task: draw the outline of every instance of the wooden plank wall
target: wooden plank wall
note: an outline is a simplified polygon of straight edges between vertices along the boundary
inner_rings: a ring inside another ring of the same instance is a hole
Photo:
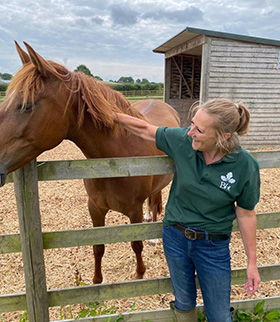
[[[254,149],[262,147],[280,147],[280,69],[277,69],[280,47],[215,38],[212,38],[210,42],[211,49],[209,74],[208,83],[208,99],[220,97],[227,97],[236,101],[243,101],[249,109],[251,113],[250,131],[241,141],[242,145],[250,149]]]

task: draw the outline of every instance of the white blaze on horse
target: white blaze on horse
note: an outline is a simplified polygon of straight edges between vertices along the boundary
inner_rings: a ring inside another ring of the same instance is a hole
[[[144,100],[131,105],[122,94],[82,73],[71,72],[61,65],[43,58],[26,43],[27,53],[16,43],[17,50],[22,61],[23,65],[13,78],[8,88],[6,98],[0,110],[0,186],[4,185],[7,174],[19,168],[33,159],[43,152],[57,146],[64,138],[73,141],[81,150],[86,158],[101,158],[163,155],[156,147],[154,143],[140,138],[128,132],[114,121],[115,112],[124,113],[144,119],[158,126],[165,125],[171,127],[179,126],[179,119],[175,110],[169,105],[157,100]],[[88,196],[88,205],[93,227],[104,226],[106,213],[110,209],[120,212],[129,217],[131,223],[140,223],[143,219],[142,205],[148,197],[155,214],[161,209],[161,191],[172,179],[172,175],[151,176],[97,179],[85,179],[84,183]],[[104,245],[94,245],[95,266],[94,283],[102,283],[101,262],[104,251]],[[142,241],[134,241],[131,243],[137,259],[136,278],[142,278],[145,271],[145,267],[141,255],[143,247]]]

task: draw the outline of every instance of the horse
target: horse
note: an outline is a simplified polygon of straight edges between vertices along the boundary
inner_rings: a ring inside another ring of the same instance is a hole
[[[158,126],[164,126],[175,127],[179,126],[179,118],[177,112],[169,105],[161,101],[150,99],[137,102],[131,105],[127,99],[119,92],[115,91],[105,84],[80,72],[71,72],[64,66],[42,57],[28,44],[24,42],[27,52],[15,42],[17,51],[22,62],[22,66],[11,80],[7,90],[6,97],[0,110],[0,186],[4,185],[7,174],[18,169],[45,151],[54,148],[65,139],[73,141],[80,149],[86,158],[103,158],[163,155],[161,151],[157,149],[154,143],[140,138],[129,132],[114,121],[116,113],[123,113],[146,120]],[[94,179],[85,179],[84,184],[88,197],[88,207],[92,222],[94,227],[104,226],[106,213],[111,209],[124,214],[129,218],[131,223],[139,223],[143,221],[143,203],[149,197],[151,207],[157,212],[161,207],[161,191],[172,179],[172,175],[156,175],[135,177]],[[142,257],[143,246],[142,241],[132,241],[131,245],[136,257],[136,279],[142,279],[146,269]],[[104,245],[95,245],[93,249],[95,261],[93,284],[101,283],[103,279],[101,268],[102,257],[105,250]]]

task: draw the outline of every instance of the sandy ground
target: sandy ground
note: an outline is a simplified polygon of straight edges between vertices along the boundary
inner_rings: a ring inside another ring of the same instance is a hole
[[[40,205],[42,220],[42,230],[47,231],[86,228],[91,227],[91,222],[87,208],[87,198],[81,179],[71,181],[39,182]],[[76,277],[79,276],[83,283],[92,284],[94,262],[92,254],[92,246],[45,251],[46,272],[48,289],[62,288],[76,285]],[[107,244],[103,262],[104,282],[114,282],[134,279],[135,265],[135,257],[129,243]],[[21,292],[25,292],[23,267],[21,253],[0,255],[0,295]],[[261,200],[257,207],[257,212],[280,211],[280,193],[279,189],[280,177],[280,169],[266,169],[261,171],[262,188],[261,193]],[[257,234],[258,248],[258,265],[266,265],[279,263],[280,253],[280,228],[265,230],[259,230]],[[0,191],[0,234],[19,233],[16,207],[14,193],[12,184],[6,184]],[[143,256],[147,269],[145,278],[164,277],[169,275],[164,256],[161,241],[156,244],[144,240],[144,247]],[[119,312],[129,311],[135,302],[135,311],[140,310],[168,307],[169,301],[173,299],[172,294],[161,294],[154,296],[105,302],[107,307],[114,305]],[[38,160],[82,159],[83,155],[74,144],[65,140],[60,146],[41,155]],[[242,286],[234,286],[232,292],[232,300],[263,297],[280,295],[280,280],[262,283],[258,292],[252,296],[245,295]],[[246,267],[246,258],[239,233],[233,233],[231,245],[232,263],[233,268]],[[127,217],[112,211],[107,214],[106,225],[115,225],[129,223]],[[51,320],[60,319],[60,314],[68,309],[75,313],[81,310],[80,304],[75,306],[50,309]],[[18,321],[20,312],[0,314],[0,321]],[[164,191],[164,201],[166,202],[169,186]],[[201,304],[201,295],[197,301]],[[157,220],[162,219],[162,214]]]

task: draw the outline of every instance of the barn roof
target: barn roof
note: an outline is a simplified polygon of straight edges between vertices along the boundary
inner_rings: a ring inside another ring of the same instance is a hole
[[[209,30],[194,28],[190,27],[186,27],[184,30],[169,40],[153,50],[153,52],[158,53],[164,53],[175,47],[180,45],[198,36],[199,35],[203,35],[230,39],[248,42],[259,43],[269,45],[280,46],[280,41],[278,40],[267,39],[265,38],[254,37],[243,35]]]

